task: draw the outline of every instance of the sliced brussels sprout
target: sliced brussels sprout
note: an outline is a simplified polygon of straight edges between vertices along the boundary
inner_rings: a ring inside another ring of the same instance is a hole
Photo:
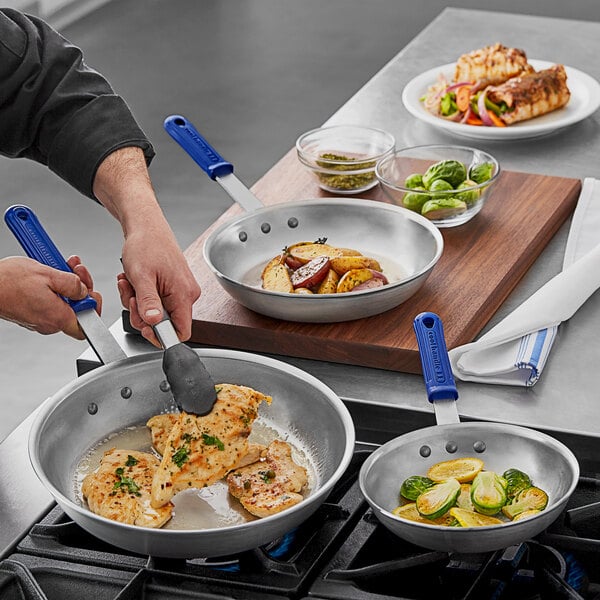
[[[414,502],[399,506],[392,511],[393,514],[402,518],[424,524],[430,525],[453,526],[456,524],[456,520],[447,513],[436,519],[425,518],[419,513],[415,503]]]
[[[455,160],[442,160],[430,166],[423,175],[423,185],[428,189],[435,180],[442,179],[446,180],[454,189],[460,185],[467,177],[467,171],[465,166],[462,162]]]
[[[427,473],[427,477],[436,482],[441,482],[452,478],[462,483],[473,481],[474,477],[484,468],[484,463],[481,459],[473,457],[464,457],[437,463],[431,466]]]
[[[514,517],[513,521],[518,521],[523,520],[527,518],[535,516],[541,513],[542,511],[538,509],[529,509],[531,510],[522,511],[524,512],[520,513]]]
[[[462,483],[460,492],[456,502],[456,506],[462,509],[467,510],[473,512],[475,509],[471,500],[470,494],[471,494],[471,483]]]
[[[481,190],[477,189],[470,189],[467,191],[460,192],[460,190],[466,189],[474,187],[478,185],[477,183],[471,180],[466,180],[458,186],[457,191],[455,197],[465,202],[467,205],[472,204],[479,199]]]
[[[506,487],[506,481],[501,477],[492,471],[481,471],[473,481],[471,489],[471,497],[475,510],[484,515],[493,515],[498,513],[507,502]]]
[[[507,482],[507,487],[506,489],[508,498],[511,499],[515,497],[519,492],[533,485],[530,477],[525,473],[515,468],[507,469],[502,475]]]
[[[400,495],[409,500],[415,501],[419,495],[426,491],[436,483],[430,479],[431,478],[415,475],[407,478],[402,484],[400,490]]]
[[[546,508],[548,501],[548,495],[542,489],[535,487],[530,487],[519,492],[511,502],[502,508],[504,515],[511,519],[526,511],[533,510],[543,510]]]
[[[468,178],[474,181],[478,184],[482,183],[489,180],[493,176],[494,166],[491,162],[486,162],[475,165],[471,167],[468,174]]]
[[[424,187],[416,187],[414,192],[409,192],[404,195],[402,201],[403,206],[408,209],[413,211],[420,212],[424,203],[430,199],[431,197],[426,191]]]
[[[467,204],[463,201],[456,198],[437,198],[426,201],[421,208],[421,214],[430,219],[442,219],[457,215],[463,212],[467,209]]]
[[[416,506],[419,513],[424,517],[431,519],[439,518],[447,512],[455,503],[460,491],[460,483],[455,479],[449,479],[441,483],[436,484],[420,495],[416,501]]]
[[[422,174],[415,173],[408,176],[405,181],[405,187],[410,188],[424,188],[423,183],[423,178]]]
[[[503,521],[495,517],[481,514],[477,512],[458,507],[454,507],[449,510],[449,514],[457,520],[461,527],[478,527],[485,526],[502,525]]]

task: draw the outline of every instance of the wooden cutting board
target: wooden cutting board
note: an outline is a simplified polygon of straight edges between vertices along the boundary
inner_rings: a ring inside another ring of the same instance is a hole
[[[421,290],[405,303],[383,314],[361,320],[330,324],[310,324],[281,321],[257,314],[236,303],[221,287],[204,262],[202,248],[207,235],[217,226],[244,212],[236,203],[184,252],[202,289],[202,295],[194,306],[192,342],[199,344],[314,359],[418,374],[421,369],[417,346],[412,327],[413,318],[422,311],[434,311],[443,319],[448,349],[472,341],[501,305],[575,207],[581,188],[581,180],[514,172],[502,172],[483,209],[473,220],[462,226],[441,230],[445,244],[443,255]],[[332,195],[321,191],[313,177],[297,160],[295,150],[291,150],[251,189],[265,205]],[[378,187],[360,197],[385,201],[383,191]]]

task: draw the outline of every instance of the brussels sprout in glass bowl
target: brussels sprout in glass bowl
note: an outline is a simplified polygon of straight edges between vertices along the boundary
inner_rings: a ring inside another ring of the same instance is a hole
[[[490,192],[500,173],[499,163],[493,156],[482,150],[465,146],[447,145],[424,145],[397,150],[379,161],[376,167],[376,175],[387,197],[395,204],[419,213],[429,219],[440,228],[459,226],[467,222],[480,212]]]

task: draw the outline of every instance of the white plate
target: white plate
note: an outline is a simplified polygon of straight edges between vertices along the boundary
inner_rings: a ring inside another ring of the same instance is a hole
[[[492,140],[509,140],[531,138],[548,134],[578,122],[588,117],[600,107],[600,83],[582,71],[566,66],[567,82],[571,95],[569,103],[564,107],[546,115],[505,127],[496,127],[476,126],[447,121],[427,111],[420,99],[436,81],[439,74],[444,74],[449,81],[453,81],[455,63],[450,63],[429,70],[411,80],[405,87],[402,94],[402,100],[407,110],[415,117],[438,128],[463,137]],[[556,63],[530,59],[530,64],[537,70],[548,68]]]

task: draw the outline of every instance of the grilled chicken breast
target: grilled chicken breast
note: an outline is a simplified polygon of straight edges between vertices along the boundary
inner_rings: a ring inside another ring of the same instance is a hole
[[[555,65],[547,69],[513,78],[498,86],[488,86],[487,95],[490,100],[498,104],[504,102],[510,109],[502,115],[503,121],[508,125],[533,118],[550,112],[566,105],[570,98],[570,92],[567,86],[567,76],[563,65]]]
[[[124,523],[145,527],[156,528],[162,527],[171,518],[173,506],[170,502],[159,508],[152,507],[150,495],[154,475],[159,465],[159,461],[154,455],[143,452],[113,448],[105,453],[97,470],[84,478],[82,486],[82,494],[92,512],[107,518]]]
[[[280,440],[275,440],[267,448],[258,462],[232,471],[226,479],[230,493],[239,500],[246,510],[258,517],[265,517],[279,512],[297,504],[303,500],[301,492],[308,482],[306,469],[293,461],[289,444]]]
[[[455,69],[454,82],[468,82],[492,85],[500,84],[511,78],[524,73],[532,72],[533,68],[529,65],[525,52],[519,49],[507,47],[497,42],[496,44],[472,51],[459,57]]]
[[[162,460],[153,478],[151,498],[153,508],[166,505],[176,493],[184,489],[205,487],[221,479],[248,454],[248,437],[251,432],[252,425],[258,415],[258,407],[263,402],[270,403],[272,398],[248,387],[220,383],[217,387],[217,399],[211,412],[205,416],[195,416],[184,412],[180,414],[170,430],[165,443],[161,445],[163,449]]]

